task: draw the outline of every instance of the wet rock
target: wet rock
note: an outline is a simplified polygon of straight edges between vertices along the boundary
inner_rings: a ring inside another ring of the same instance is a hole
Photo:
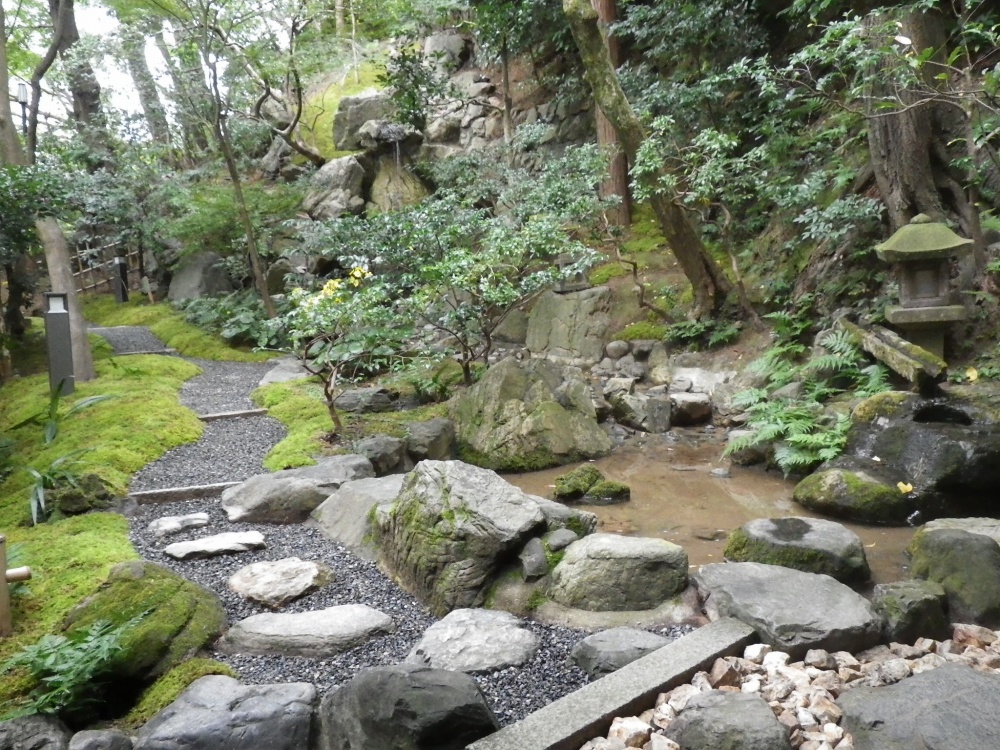
[[[565,502],[580,499],[596,484],[605,480],[603,473],[595,466],[588,464],[584,464],[555,478],[553,496],[557,499]]]
[[[844,459],[838,463],[825,466],[803,479],[794,489],[793,498],[799,504],[818,513],[861,523],[878,524],[903,524],[915,508],[913,500],[900,490],[895,481],[885,477],[874,467],[860,468],[855,461]]]
[[[667,638],[647,631],[628,627],[620,627],[598,632],[583,639],[574,646],[569,659],[586,672],[592,681],[619,669],[627,664],[660,648],[670,642]]]
[[[619,422],[625,426],[651,433],[664,433],[670,431],[672,416],[672,403],[669,398],[652,396],[641,394],[616,394],[610,398],[614,417]]]
[[[479,609],[459,609],[450,613],[428,629],[407,656],[406,663],[435,668],[469,672],[488,672],[522,665],[533,657],[539,646],[538,636],[524,628],[522,620],[507,612]]]
[[[665,732],[666,736],[675,741],[686,750],[719,750],[723,748],[753,748],[757,750],[792,750],[787,731],[777,719],[765,701],[758,696],[749,694],[713,691],[691,697],[685,708]]]
[[[598,482],[590,487],[584,495],[583,500],[585,503],[593,505],[609,505],[627,502],[631,499],[631,491],[629,485],[619,482],[606,480]]]
[[[712,415],[712,402],[710,396],[705,393],[673,393],[670,397],[673,423],[679,426],[688,426],[700,424],[711,421]]]
[[[940,584],[930,581],[914,580],[875,585],[872,602],[875,610],[884,620],[884,639],[889,642],[912,643],[919,637],[939,639],[948,638],[949,622],[946,613],[946,594]]]

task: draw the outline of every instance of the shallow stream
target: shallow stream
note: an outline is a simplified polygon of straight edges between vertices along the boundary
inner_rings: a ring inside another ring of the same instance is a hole
[[[724,447],[721,431],[677,430],[667,434],[635,437],[610,455],[592,462],[611,480],[626,482],[631,488],[631,501],[614,506],[577,506],[599,515],[600,531],[663,538],[683,546],[693,567],[722,560],[728,533],[754,518],[788,516],[820,517],[791,500],[795,481],[783,479],[780,472],[734,466],[721,455]],[[845,523],[862,539],[875,584],[907,578],[905,550],[915,529],[874,527]],[[575,467],[566,466],[538,472],[508,475],[506,479],[530,493],[550,498],[555,477]],[[729,477],[713,476],[712,469],[729,469]]]

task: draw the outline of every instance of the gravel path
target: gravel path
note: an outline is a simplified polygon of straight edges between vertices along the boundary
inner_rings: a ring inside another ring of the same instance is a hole
[[[110,327],[103,327],[89,326],[88,333],[102,336],[111,346],[116,354],[124,354],[140,352],[159,352],[167,350],[165,346],[147,327],[130,326]]]

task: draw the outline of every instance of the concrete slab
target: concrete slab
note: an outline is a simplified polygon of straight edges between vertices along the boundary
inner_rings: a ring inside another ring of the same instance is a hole
[[[753,629],[738,620],[724,617],[552,703],[518,722],[467,746],[467,750],[575,750],[592,737],[606,734],[614,717],[636,715],[653,706],[658,694],[690,680],[697,671],[709,669],[716,658],[729,655],[741,655],[745,646],[758,640]]]

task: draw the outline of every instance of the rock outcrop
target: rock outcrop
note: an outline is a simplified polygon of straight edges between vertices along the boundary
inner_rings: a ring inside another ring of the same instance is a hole
[[[526,339],[526,346],[533,354],[545,357],[561,365],[586,366],[596,364],[601,360],[604,349],[604,342],[611,324],[610,311],[611,294],[607,287],[595,287],[580,291],[567,293],[545,292],[535,303],[529,315]]]

